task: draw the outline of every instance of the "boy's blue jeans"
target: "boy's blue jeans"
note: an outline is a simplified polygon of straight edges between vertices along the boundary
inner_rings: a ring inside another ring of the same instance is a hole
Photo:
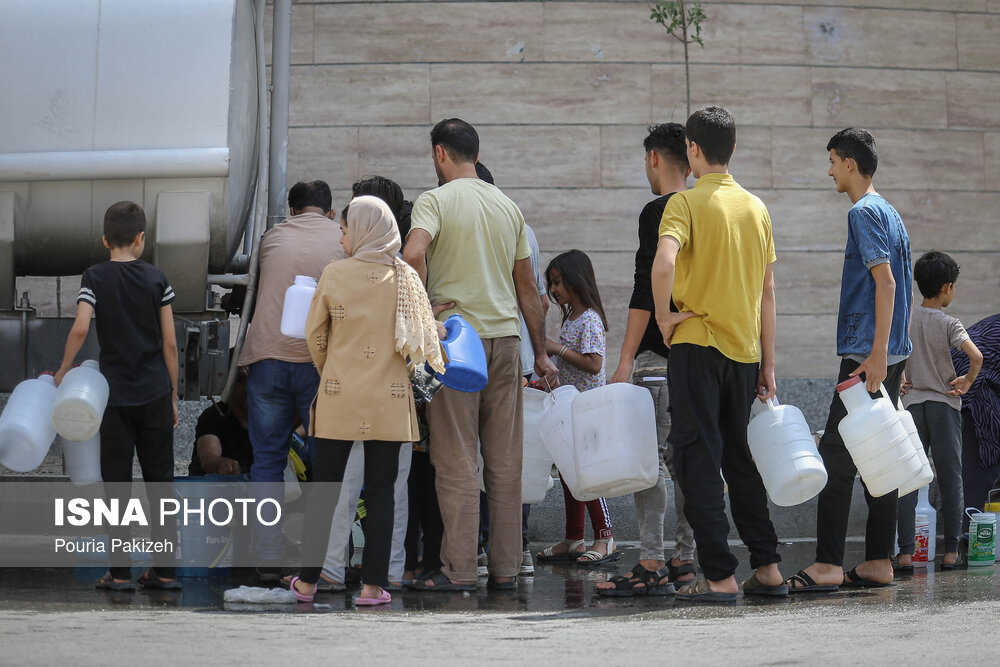
[[[960,411],[945,403],[936,401],[926,401],[910,405],[907,409],[913,417],[923,446],[933,460],[941,503],[939,517],[943,526],[945,552],[958,552],[964,513],[962,453],[962,416]],[[899,498],[898,511],[898,541],[901,554],[912,554],[915,546],[915,509],[918,498],[918,491]]]
[[[249,481],[257,483],[275,483],[274,494],[266,493],[281,501],[283,497],[283,475],[287,462],[290,438],[297,413],[308,431],[310,406],[317,392],[320,378],[313,363],[297,363],[268,359],[250,364],[248,376],[248,417],[249,433],[254,455]],[[255,552],[260,562],[276,561],[282,557],[282,535],[280,522],[270,527],[258,526],[254,533]],[[308,449],[312,451],[312,437],[307,442]]]

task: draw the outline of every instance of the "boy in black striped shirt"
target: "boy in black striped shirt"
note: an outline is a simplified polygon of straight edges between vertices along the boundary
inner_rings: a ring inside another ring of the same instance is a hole
[[[100,350],[100,370],[108,381],[110,393],[100,430],[102,478],[104,482],[132,482],[133,455],[137,454],[145,482],[173,482],[173,430],[178,424],[177,392],[178,357],[172,309],[174,292],[162,271],[140,259],[144,249],[146,220],[143,209],[133,202],[123,201],[112,205],[105,213],[103,243],[110,252],[110,259],[87,269],[82,276],[75,320],[67,339],[63,360],[55,378],[58,385],[70,369],[88,334],[92,314],[96,314],[96,328]],[[98,587],[119,590],[133,590],[129,556],[112,554],[112,568],[97,583]],[[139,584],[155,588],[180,588],[172,564],[173,554],[166,554],[166,559],[139,577]]]

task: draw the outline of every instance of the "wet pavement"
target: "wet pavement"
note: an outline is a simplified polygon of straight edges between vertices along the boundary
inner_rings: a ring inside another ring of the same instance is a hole
[[[459,613],[503,616],[532,621],[595,617],[608,617],[655,613],[664,618],[710,618],[770,611],[820,607],[863,608],[874,611],[880,607],[917,606],[931,610],[963,603],[1000,600],[1000,577],[994,567],[942,571],[937,568],[916,568],[913,574],[898,575],[894,586],[880,589],[852,589],[830,594],[799,594],[781,598],[742,597],[734,604],[722,606],[686,603],[670,597],[608,598],[596,595],[595,586],[611,574],[625,572],[638,556],[636,548],[624,545],[622,560],[604,567],[584,568],[562,564],[537,564],[534,577],[521,577],[517,591],[488,591],[482,584],[475,593],[396,592],[389,608],[378,611],[384,614]],[[257,586],[253,571],[235,570],[221,577],[183,579],[183,591],[139,590],[133,593],[94,590],[93,581],[105,571],[101,568],[48,569],[0,568],[0,610],[43,613],[147,610],[234,614],[355,614],[353,587],[347,593],[318,595],[313,604],[274,605],[236,604],[223,602],[223,591],[241,585]],[[782,543],[782,572],[787,576],[812,562],[815,542]],[[749,576],[747,549],[737,545],[733,548],[742,565],[736,576],[741,580]],[[849,541],[846,565],[850,567],[862,559],[863,544]],[[531,545],[534,552],[545,545]]]

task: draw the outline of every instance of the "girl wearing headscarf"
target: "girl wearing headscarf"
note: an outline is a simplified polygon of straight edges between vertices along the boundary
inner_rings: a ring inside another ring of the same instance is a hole
[[[363,588],[355,603],[359,605],[387,604],[392,598],[383,587],[387,585],[393,526],[394,486],[401,444],[420,440],[406,359],[427,364],[440,373],[444,368],[438,328],[425,290],[416,272],[399,258],[400,239],[396,222],[387,204],[374,196],[363,196],[352,199],[341,222],[343,228],[342,243],[350,258],[330,263],[320,278],[306,322],[307,345],[321,377],[309,430],[316,439],[312,478],[317,482],[342,482],[353,441],[364,441],[364,479],[367,514],[365,551],[362,566]],[[321,571],[334,507],[331,502],[310,502],[307,508],[303,549],[305,565],[289,585],[299,601],[312,601]]]

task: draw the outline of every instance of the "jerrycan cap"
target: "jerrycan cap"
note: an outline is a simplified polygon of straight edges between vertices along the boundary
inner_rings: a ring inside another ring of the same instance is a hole
[[[837,392],[842,392],[851,387],[861,383],[862,381],[860,376],[856,376],[838,384],[836,387]]]

